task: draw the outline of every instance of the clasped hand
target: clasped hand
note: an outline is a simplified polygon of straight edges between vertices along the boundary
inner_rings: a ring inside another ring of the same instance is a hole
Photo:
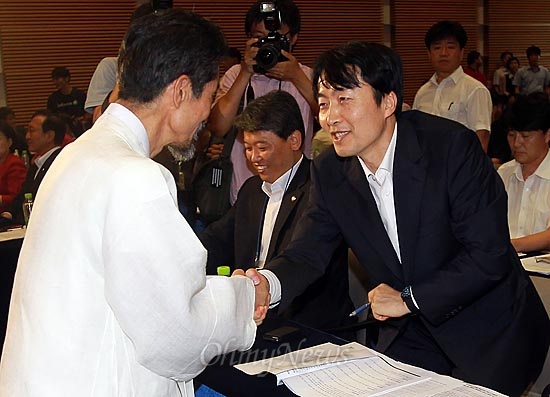
[[[258,326],[262,323],[266,316],[268,311],[271,297],[269,291],[269,284],[266,278],[253,268],[249,268],[246,273],[241,269],[236,269],[232,274],[233,276],[237,275],[249,277],[253,281],[255,288],[255,302],[254,321]]]
[[[401,297],[401,292],[394,289],[388,285],[383,283],[372,289],[368,294],[368,300],[371,304],[371,310],[375,319],[383,322],[389,318],[394,318],[401,317],[410,313],[410,311]]]

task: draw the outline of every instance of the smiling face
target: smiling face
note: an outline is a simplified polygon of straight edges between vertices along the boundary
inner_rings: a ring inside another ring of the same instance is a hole
[[[438,80],[444,79],[454,72],[460,65],[463,55],[464,49],[460,47],[458,41],[451,37],[445,39],[434,41],[430,46],[428,50],[428,57],[434,69],[437,74]]]
[[[321,81],[318,87],[319,121],[324,130],[330,134],[335,149],[338,155],[343,157],[360,156],[367,164],[381,161],[391,140],[395,123],[395,108],[397,101],[396,95],[392,92],[382,97],[381,105],[377,104],[372,87],[360,79],[361,83],[359,87],[348,89],[337,89],[325,86]]]
[[[256,170],[262,180],[269,183],[273,183],[292,167],[301,156],[300,145],[301,147],[301,135],[299,131],[295,131],[286,139],[281,138],[272,131],[262,130],[252,132],[244,131],[244,144],[246,157]]]

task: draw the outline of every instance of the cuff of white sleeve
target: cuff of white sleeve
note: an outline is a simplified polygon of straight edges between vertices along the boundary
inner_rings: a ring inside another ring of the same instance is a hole
[[[410,288],[411,296],[413,302],[417,309],[420,309],[418,304],[414,297],[412,289],[412,285]]]
[[[258,272],[265,276],[269,283],[271,298],[270,304],[270,308],[272,308],[279,304],[281,299],[281,285],[279,280],[275,274],[269,270],[265,269],[262,269]]]

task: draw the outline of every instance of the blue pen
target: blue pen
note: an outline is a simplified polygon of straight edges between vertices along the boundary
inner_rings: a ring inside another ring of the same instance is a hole
[[[357,308],[352,312],[349,315],[349,317],[352,317],[357,315],[368,309],[370,306],[371,305],[370,302],[367,303]]]

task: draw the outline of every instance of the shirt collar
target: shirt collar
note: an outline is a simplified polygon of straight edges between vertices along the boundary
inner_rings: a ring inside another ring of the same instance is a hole
[[[128,142],[133,149],[139,152],[146,157],[150,157],[150,146],[148,134],[144,126],[140,120],[132,111],[120,104],[116,103],[111,103],[104,113],[116,118],[122,122],[127,126],[127,130],[123,132],[125,138],[127,138]]]
[[[445,78],[439,83],[437,83],[437,75],[435,72],[430,79],[430,82],[436,86],[446,81],[452,80],[455,85],[464,77],[465,73],[463,70],[462,66],[458,66],[458,67],[452,74]]]
[[[391,140],[389,145],[385,153],[382,161],[380,165],[376,171],[376,173],[372,173],[364,161],[358,156],[359,161],[367,177],[371,175],[376,175],[376,177],[382,184],[386,174],[393,174],[393,169],[395,153],[396,148],[397,132],[397,122],[396,122]]]
[[[550,180],[550,149],[541,163],[532,175],[536,175],[540,178],[547,180]],[[516,167],[514,173],[515,177],[520,181],[524,182],[522,170],[522,165],[516,161]]]
[[[34,162],[38,169],[40,169],[51,155],[53,152],[60,148],[60,146],[56,146],[54,147],[42,155],[38,157],[34,160]]]
[[[286,172],[282,175],[275,181],[273,183],[265,182],[265,180],[262,184],[262,189],[266,195],[270,197],[274,194],[282,192],[284,193],[290,184],[296,173],[303,159],[303,154],[298,161]]]
[[[538,176],[543,179],[550,180],[550,149],[541,163],[536,170],[534,174]]]

